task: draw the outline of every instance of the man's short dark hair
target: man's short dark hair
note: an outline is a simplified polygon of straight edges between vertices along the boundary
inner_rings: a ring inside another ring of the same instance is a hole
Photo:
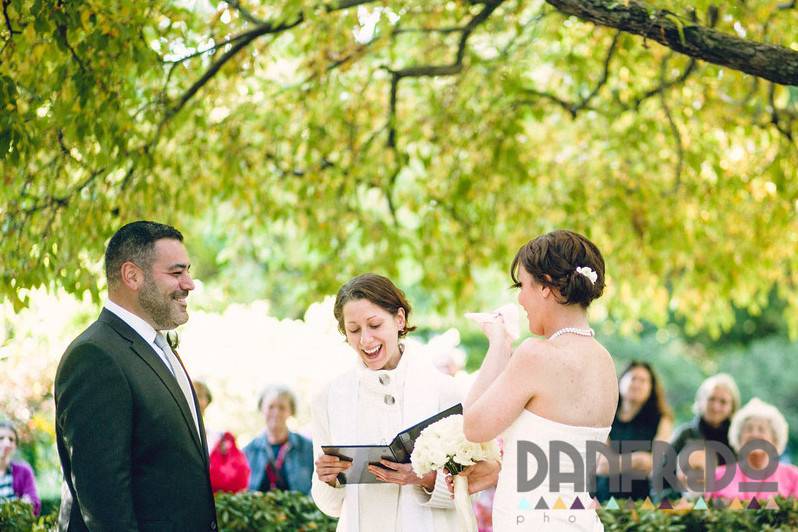
[[[105,268],[109,287],[115,285],[121,281],[121,265],[129,261],[134,263],[146,271],[150,270],[153,260],[153,253],[155,242],[162,239],[172,239],[182,242],[184,237],[177,229],[168,225],[150,221],[136,221],[123,226],[113,235],[108,244],[105,254]]]

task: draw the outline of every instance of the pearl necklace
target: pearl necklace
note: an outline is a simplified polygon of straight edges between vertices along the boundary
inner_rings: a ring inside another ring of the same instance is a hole
[[[586,328],[565,327],[554,332],[547,340],[552,340],[564,334],[568,334],[568,333],[577,335],[581,336],[592,337],[596,334],[592,328]]]

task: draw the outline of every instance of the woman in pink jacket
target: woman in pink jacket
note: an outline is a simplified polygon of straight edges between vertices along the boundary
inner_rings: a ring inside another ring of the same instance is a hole
[[[755,498],[760,501],[778,495],[785,497],[798,497],[798,467],[778,462],[778,455],[783,453],[787,443],[788,425],[784,417],[775,406],[754,398],[733,416],[729,431],[729,442],[738,454],[738,463],[717,467],[715,478],[719,485],[715,490],[708,493],[709,497],[716,498],[748,500]],[[776,453],[769,453],[760,447],[753,444],[745,446],[755,440],[762,440],[775,447]],[[729,467],[736,468],[731,482],[724,478]]]

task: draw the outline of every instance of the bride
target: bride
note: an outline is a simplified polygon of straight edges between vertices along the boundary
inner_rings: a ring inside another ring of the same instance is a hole
[[[558,230],[538,237],[521,247],[512,262],[511,276],[519,292],[518,301],[527,313],[530,332],[545,338],[525,340],[514,352],[501,316],[481,325],[489,340],[489,347],[478,376],[464,404],[465,435],[470,441],[481,442],[504,434],[504,455],[494,500],[493,523],[495,531],[520,530],[603,530],[585,487],[576,488],[575,483],[563,481],[556,493],[550,485],[549,472],[538,487],[517,486],[524,474],[529,480],[535,476],[538,462],[532,454],[518,451],[533,444],[542,450],[549,462],[550,471],[549,442],[565,442],[579,453],[582,463],[578,468],[567,454],[560,453],[559,472],[585,471],[587,441],[606,442],[618,402],[618,390],[614,363],[606,349],[596,340],[587,320],[586,310],[590,303],[601,295],[605,284],[604,261],[598,248],[584,236],[570,231]],[[481,473],[475,465],[472,473],[476,482]]]

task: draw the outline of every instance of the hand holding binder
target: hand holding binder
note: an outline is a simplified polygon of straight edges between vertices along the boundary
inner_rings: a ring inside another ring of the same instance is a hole
[[[344,472],[339,473],[338,480],[341,484],[381,483],[368,469],[369,465],[384,467],[379,461],[386,460],[402,464],[409,463],[416,439],[426,427],[448,416],[462,413],[462,404],[457,404],[400,432],[388,445],[321,445],[324,454],[338,457],[342,460],[351,462],[352,466]]]

